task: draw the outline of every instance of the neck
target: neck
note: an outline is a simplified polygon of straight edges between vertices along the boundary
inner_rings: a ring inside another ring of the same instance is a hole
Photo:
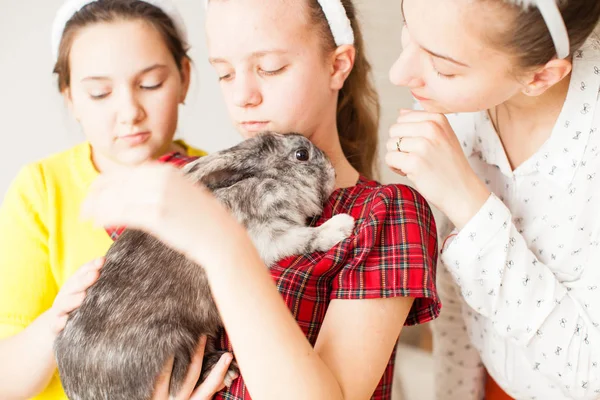
[[[538,96],[530,96],[520,93],[489,112],[496,127],[500,125],[504,127],[508,125],[511,129],[498,129],[498,133],[502,138],[508,135],[533,136],[541,130],[545,132],[549,135],[564,105],[569,88],[571,75],[569,75],[540,95]],[[501,116],[498,122],[499,113]]]
[[[335,121],[320,127],[314,134],[309,137],[312,143],[324,152],[332,163],[336,173],[336,188],[341,188],[350,187],[356,185],[359,177],[359,173],[350,163],[344,154],[341,145]]]
[[[512,169],[515,169],[532,156],[550,137],[565,101],[569,87],[570,78],[566,78],[546,91],[541,96],[532,97],[521,94],[515,96],[508,101],[489,110],[490,117],[503,146],[504,150]]]

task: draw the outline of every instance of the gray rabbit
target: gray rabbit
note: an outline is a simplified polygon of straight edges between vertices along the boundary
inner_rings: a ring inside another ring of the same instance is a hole
[[[61,380],[68,397],[73,400],[146,400],[151,398],[156,379],[168,359],[175,356],[170,391],[173,396],[180,388],[200,337],[209,335],[200,383],[221,356],[210,339],[217,336],[222,325],[203,269],[150,235],[136,230],[126,230],[115,242],[108,252],[99,279],[89,290],[82,306],[70,315],[65,328],[55,341],[55,352]],[[328,250],[349,236],[353,229],[354,219],[346,214],[337,215],[318,227],[307,227],[307,220],[321,213],[323,205],[334,189],[335,179],[334,169],[324,154],[307,139],[298,134],[266,133],[245,141],[234,147],[199,159],[186,165],[183,170],[187,177],[208,187],[246,228],[267,266],[287,256]],[[235,363],[230,369],[230,375],[236,368]]]

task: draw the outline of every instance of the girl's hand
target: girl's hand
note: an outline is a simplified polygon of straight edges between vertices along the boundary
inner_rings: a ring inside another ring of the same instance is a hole
[[[86,291],[98,278],[100,273],[100,269],[104,263],[104,258],[99,258],[80,267],[65,283],[60,290],[53,303],[52,307],[47,312],[50,318],[51,330],[56,335],[62,331],[66,323],[69,314],[81,305],[85,297]]]
[[[481,208],[491,193],[471,168],[458,140],[448,121],[444,115],[418,111],[402,110],[396,123],[390,129],[390,138],[387,145],[386,163],[390,168],[411,180],[419,192],[431,203],[447,215],[457,228],[461,229]]]
[[[224,354],[204,381],[195,389],[196,384],[199,378],[201,373],[204,351],[206,343],[206,337],[203,337],[200,341],[199,345],[190,365],[189,370],[179,393],[174,397],[169,397],[170,380],[173,364],[173,358],[166,365],[157,382],[152,400],[210,400],[214,395],[225,387],[224,380],[233,357],[230,353]]]
[[[83,205],[83,215],[92,219],[96,224],[104,226],[125,226],[142,230],[152,234],[176,250],[188,255],[192,252],[199,254],[209,254],[216,244],[226,241],[225,225],[231,221],[235,221],[209,191],[186,178],[181,171],[169,165],[152,163],[121,171],[117,174],[102,174],[93,184]],[[194,260],[202,263],[206,260]],[[210,226],[210,230],[205,227]]]

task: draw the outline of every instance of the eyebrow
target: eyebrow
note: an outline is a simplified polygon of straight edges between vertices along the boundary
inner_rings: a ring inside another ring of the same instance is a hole
[[[258,59],[271,54],[285,54],[289,52],[285,50],[276,49],[272,50],[266,50],[253,52],[248,58],[253,59]],[[225,63],[229,62],[225,59],[216,57],[218,58],[209,58],[209,63],[214,64],[221,63]]]
[[[162,64],[154,64],[140,71],[137,75],[143,75],[149,72],[159,69],[164,69],[168,68],[166,65]],[[91,81],[104,80],[110,80],[110,78],[106,76],[90,76],[82,79],[81,81],[88,81],[93,80]]]
[[[419,44],[420,47],[426,52],[432,56],[443,59],[450,62],[454,63],[460,66],[470,68],[470,66],[466,64],[456,60],[451,57],[439,54],[432,51],[426,48],[425,48]],[[401,10],[405,25],[408,27],[408,25],[405,17],[404,8],[404,1],[402,1],[401,4]]]

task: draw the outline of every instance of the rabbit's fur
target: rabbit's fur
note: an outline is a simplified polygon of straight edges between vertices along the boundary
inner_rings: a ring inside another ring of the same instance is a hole
[[[55,352],[62,383],[71,400],[150,400],[158,376],[169,358],[175,356],[170,391],[174,396],[180,388],[201,335],[209,335],[204,359],[202,381],[223,353],[216,351],[210,339],[216,337],[222,325],[203,269],[150,235],[137,230],[126,230],[109,249],[99,280],[89,289],[82,306],[70,315],[65,328],[55,341]],[[328,250],[352,232],[354,219],[346,214],[337,215],[319,227],[306,227],[307,219],[321,213],[323,204],[334,189],[335,176],[333,168],[323,153],[302,135],[267,133],[245,141],[234,147],[199,159],[186,165],[183,170],[188,177],[207,186],[247,229],[267,266],[287,256]]]

